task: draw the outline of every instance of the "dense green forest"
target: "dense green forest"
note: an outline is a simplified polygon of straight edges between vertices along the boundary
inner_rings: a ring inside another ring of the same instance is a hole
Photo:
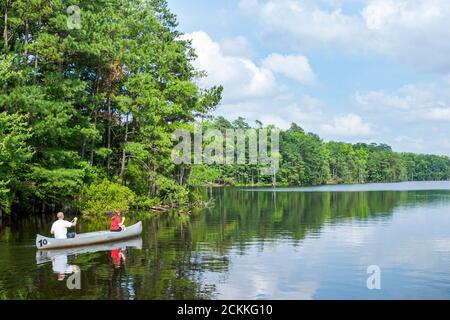
[[[188,192],[175,181],[176,166],[171,162],[170,153],[172,147],[171,132],[212,109],[220,102],[222,87],[200,89],[194,82],[205,74],[193,68],[191,62],[196,56],[188,41],[179,40],[176,18],[169,10],[165,0],[81,0],[77,1],[55,0],[7,0],[0,3],[2,39],[0,46],[0,210],[9,211],[13,206],[29,210],[45,210],[56,207],[70,206],[87,185],[94,184],[93,190],[87,190],[86,194],[97,196],[100,191],[123,191],[122,200],[132,199],[143,204],[159,201],[187,201]],[[73,14],[67,10],[72,4],[81,8],[81,28],[69,28]]]
[[[171,13],[165,0],[14,0],[4,0],[0,4],[2,39],[0,43],[0,212],[56,210],[77,207],[83,211],[107,211],[115,208],[126,209],[132,204],[143,209],[159,203],[183,203],[195,201],[189,186],[220,184],[255,184],[314,185],[329,183],[352,183],[412,180],[442,180],[450,178],[450,160],[446,157],[395,153],[386,145],[367,144],[324,143],[317,135],[305,132],[297,124],[280,134],[281,163],[280,169],[275,176],[262,176],[257,165],[176,165],[170,157],[174,143],[171,139],[174,129],[191,128],[194,121],[201,118],[209,125],[221,129],[250,127],[242,118],[230,122],[223,118],[211,119],[209,115],[220,102],[223,87],[199,88],[196,80],[207,75],[191,65],[196,56],[190,42],[181,40],[175,15]],[[66,10],[75,4],[81,8],[81,25],[69,27],[73,12]]]
[[[259,165],[242,164],[238,165],[198,165],[193,168],[190,177],[191,184],[196,185],[220,184],[237,185],[283,185],[298,186],[349,183],[365,183],[438,180],[450,180],[450,157],[442,156],[394,152],[391,147],[385,144],[369,144],[361,143],[353,144],[333,141],[325,142],[316,134],[306,132],[298,125],[294,123],[288,130],[281,130],[279,139],[280,161],[280,167],[275,176],[261,175]],[[252,127],[241,117],[231,122],[221,116],[203,123],[204,129],[215,128],[225,132],[226,129],[248,129]],[[258,120],[254,129],[259,130],[263,126]],[[268,131],[274,126],[264,128]]]

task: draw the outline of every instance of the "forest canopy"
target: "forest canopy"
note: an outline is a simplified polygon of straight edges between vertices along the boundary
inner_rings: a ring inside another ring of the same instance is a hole
[[[26,209],[46,210],[46,206],[59,207],[70,206],[85,185],[108,179],[119,184],[126,184],[141,199],[160,197],[165,199],[171,191],[179,191],[178,184],[173,178],[177,169],[170,159],[171,133],[201,115],[205,115],[220,102],[222,87],[201,89],[194,82],[205,73],[194,69],[191,63],[195,56],[189,41],[181,40],[175,16],[170,12],[165,0],[100,0],[96,1],[36,0],[7,0],[0,3],[2,39],[0,46],[0,204],[3,211],[8,211],[12,205],[20,205]],[[68,8],[76,4],[81,10],[80,28],[70,28]]]
[[[403,181],[450,180],[450,158],[446,156],[394,152],[391,147],[385,144],[369,143],[361,143],[353,144],[333,141],[325,142],[316,134],[307,132],[297,124],[293,123],[289,129],[280,131],[279,141],[280,167],[274,176],[260,175],[260,165],[239,164],[227,165],[198,165],[193,168],[190,179],[194,185],[222,184],[235,185],[273,185],[306,186],[323,184],[397,182]],[[230,121],[222,117],[218,117],[212,120],[203,122],[203,128],[215,128],[224,132],[228,130],[247,129],[253,127],[242,118]],[[254,130],[264,129],[269,130],[274,126],[269,125],[263,129],[261,122],[256,121]]]

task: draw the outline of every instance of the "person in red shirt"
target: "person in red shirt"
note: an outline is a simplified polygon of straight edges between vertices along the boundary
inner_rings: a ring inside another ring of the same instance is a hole
[[[125,229],[124,223],[125,219],[124,216],[122,219],[120,218],[121,214],[119,210],[115,210],[114,212],[114,216],[112,218],[111,222],[110,231],[117,232],[119,232]]]

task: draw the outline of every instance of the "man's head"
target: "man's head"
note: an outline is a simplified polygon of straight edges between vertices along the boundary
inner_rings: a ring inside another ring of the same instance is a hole
[[[120,211],[116,209],[114,212],[114,215],[119,216],[121,215],[121,212]]]
[[[58,220],[63,220],[64,218],[64,213],[62,212],[58,212],[57,215]]]

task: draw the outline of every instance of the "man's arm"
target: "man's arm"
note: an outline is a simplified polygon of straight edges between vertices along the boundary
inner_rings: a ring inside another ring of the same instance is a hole
[[[77,217],[76,217],[72,220],[71,224],[72,222],[71,227],[75,227],[77,224]]]
[[[54,232],[53,225],[52,225],[50,233],[53,234],[54,234]]]

